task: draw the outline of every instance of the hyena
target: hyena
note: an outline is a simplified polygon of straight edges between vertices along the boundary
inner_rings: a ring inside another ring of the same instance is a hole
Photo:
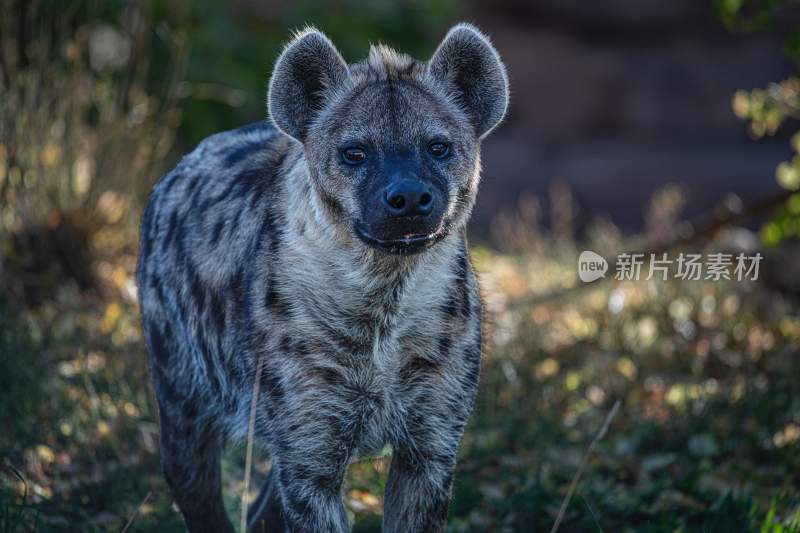
[[[478,387],[482,342],[482,303],[468,255],[465,230],[479,183],[481,141],[504,116],[509,95],[505,68],[489,40],[472,25],[460,24],[451,29],[427,63],[378,45],[372,47],[366,60],[348,65],[328,38],[313,28],[298,33],[278,58],[268,89],[269,120],[209,137],[155,185],[142,219],[138,281],[142,318],[160,416],[160,454],[165,478],[190,531],[233,531],[221,497],[220,454],[225,441],[247,439],[252,405],[255,441],[270,451],[272,465],[267,482],[249,511],[248,528],[257,531],[348,531],[349,522],[341,496],[343,478],[351,461],[392,447],[383,518],[384,531],[440,532],[445,524],[458,448]]]

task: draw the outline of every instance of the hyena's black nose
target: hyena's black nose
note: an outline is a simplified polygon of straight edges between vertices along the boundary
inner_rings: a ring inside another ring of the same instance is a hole
[[[430,214],[433,208],[433,195],[429,186],[419,180],[411,179],[401,179],[393,182],[383,191],[383,202],[390,215],[396,217],[426,215]]]

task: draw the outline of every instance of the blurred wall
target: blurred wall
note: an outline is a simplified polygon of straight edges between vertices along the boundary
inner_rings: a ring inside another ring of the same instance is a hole
[[[552,180],[563,179],[570,185],[579,207],[578,222],[603,213],[628,229],[641,226],[643,212],[653,192],[671,181],[683,185],[688,193],[687,216],[707,212],[726,192],[735,192],[745,201],[779,189],[774,178],[775,165],[791,156],[787,135],[754,141],[747,137],[746,126],[731,112],[731,97],[736,90],[762,87],[791,75],[791,66],[783,53],[781,36],[760,34],[731,35],[714,15],[710,2],[691,0],[612,0],[599,3],[580,0],[503,0],[475,3],[465,14],[489,33],[508,66],[513,91],[507,122],[486,140],[484,150],[484,179],[473,223],[474,232],[484,235],[495,214],[514,208],[521,194],[537,194],[546,198]]]

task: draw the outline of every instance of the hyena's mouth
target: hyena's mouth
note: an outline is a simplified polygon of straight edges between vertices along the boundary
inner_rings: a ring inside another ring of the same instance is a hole
[[[393,255],[410,255],[419,253],[428,248],[445,237],[448,233],[443,229],[430,234],[408,234],[400,238],[392,239],[382,239],[372,236],[362,227],[356,225],[355,232],[361,241],[372,247]]]

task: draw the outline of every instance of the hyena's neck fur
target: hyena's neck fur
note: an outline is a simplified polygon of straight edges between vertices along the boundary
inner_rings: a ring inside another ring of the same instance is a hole
[[[456,279],[452,266],[466,250],[464,230],[455,231],[431,249],[417,255],[405,256],[388,255],[365,246],[322,200],[316,191],[300,146],[294,144],[290,149],[296,162],[286,176],[282,191],[285,201],[278,203],[284,206],[286,241],[292,243],[278,258],[283,279],[295,296],[294,311],[300,313],[326,308],[326,315],[309,320],[309,327],[315,327],[314,321],[325,320],[332,329],[345,329],[359,336],[362,343],[379,358],[381,352],[380,345],[391,333],[394,325],[412,308],[436,308],[444,304]],[[352,317],[360,317],[355,322],[359,327],[353,329]]]

